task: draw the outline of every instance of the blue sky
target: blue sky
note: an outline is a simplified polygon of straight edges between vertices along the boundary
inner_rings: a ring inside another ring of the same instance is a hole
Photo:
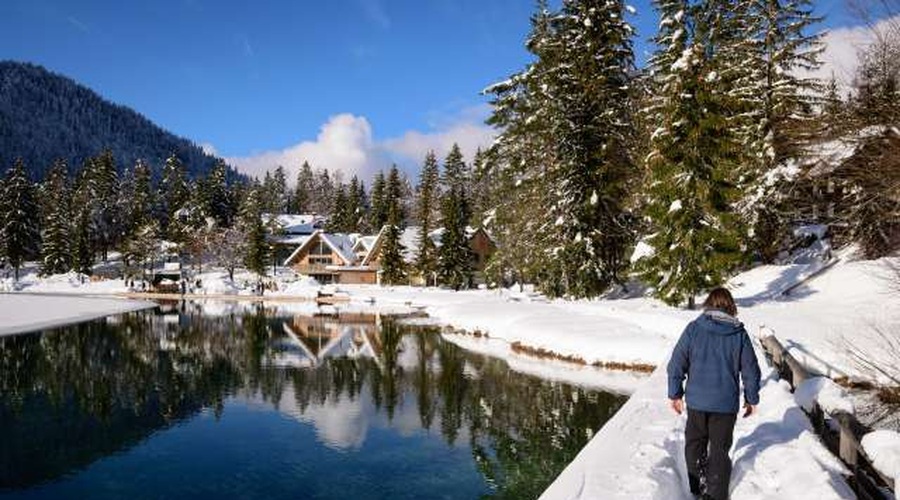
[[[531,0],[262,0],[255,2],[228,0],[1,0],[0,5],[0,58],[35,62],[91,87],[109,100],[132,107],[166,129],[207,146],[251,172],[281,162],[294,171],[301,156],[311,157],[315,163],[353,173],[368,173],[379,164],[415,159],[429,148],[442,152],[456,139],[470,150],[489,141],[491,132],[481,123],[489,110],[479,90],[521,68],[529,60],[523,45],[534,4]],[[634,0],[638,15],[632,19],[642,37],[635,43],[639,60],[644,60],[656,21],[648,0]],[[827,16],[826,26],[851,26],[855,21],[845,12],[843,0],[817,1],[818,12]]]

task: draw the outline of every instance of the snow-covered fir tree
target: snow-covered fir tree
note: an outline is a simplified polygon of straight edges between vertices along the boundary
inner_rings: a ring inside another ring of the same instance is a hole
[[[65,160],[57,160],[49,172],[41,187],[42,209],[42,249],[41,274],[48,275],[68,272],[71,268],[71,221],[70,192],[68,178],[68,169]]]
[[[289,205],[289,194],[287,184],[286,174],[283,166],[278,165],[272,175],[269,188],[266,190],[268,199],[267,204],[268,212],[273,213],[287,213]]]
[[[550,131],[556,144],[555,160],[548,173],[557,190],[550,214],[558,243],[551,255],[559,262],[556,267],[561,273],[558,279],[565,294],[580,297],[597,295],[614,282],[618,282],[625,263],[623,257],[631,236],[624,206],[629,176],[635,175],[636,169],[628,149],[630,135],[634,133],[630,87],[634,68],[631,44],[632,28],[625,20],[625,2],[601,0],[563,1],[562,11],[552,19],[554,51],[569,55],[552,66],[543,79],[552,98],[547,100]]]
[[[659,49],[651,60],[657,95],[650,111],[659,127],[652,135],[651,151],[647,159],[650,180],[646,212],[651,231],[640,244],[651,249],[640,261],[644,278],[654,286],[656,295],[673,305],[687,301],[693,307],[694,297],[703,290],[721,283],[725,276],[741,261],[740,234],[732,208],[737,194],[729,176],[737,167],[737,146],[728,125],[726,92],[718,86],[716,69],[718,12],[705,2],[692,6],[685,0],[657,0],[656,5],[661,17],[660,30],[656,39]]]
[[[203,192],[199,195],[203,203],[203,212],[207,215],[214,218],[218,227],[231,227],[235,215],[237,203],[235,201],[235,196],[227,182],[227,167],[223,161],[218,161],[205,180],[203,186]]]
[[[291,200],[293,205],[292,212],[298,214],[304,214],[311,211],[311,199],[313,195],[313,189],[315,178],[313,171],[309,163],[304,161],[298,173],[294,193]]]
[[[177,155],[173,153],[166,160],[163,169],[159,186],[159,193],[157,198],[160,203],[160,218],[163,231],[168,231],[168,227],[174,216],[174,213],[181,209],[189,197],[189,188],[184,167]]]
[[[631,44],[632,28],[624,19],[626,7],[621,1],[565,0],[560,11],[552,13],[543,2],[532,21],[532,32],[527,45],[537,60],[509,80],[488,89],[495,96],[492,123],[502,127],[502,133],[489,154],[497,180],[509,194],[499,198],[493,222],[501,227],[493,230],[500,240],[498,259],[521,262],[508,265],[529,271],[544,291],[553,295],[594,296],[619,279],[624,265],[623,255],[630,242],[629,217],[625,209],[629,179],[637,174],[628,149],[634,133],[632,116],[631,83],[634,72]],[[522,241],[507,241],[503,233],[513,234]],[[507,231],[501,224],[516,224],[516,231]],[[533,263],[535,254],[541,254],[540,264]]]
[[[400,240],[403,229],[403,217],[400,199],[400,180],[398,168],[394,166],[389,173],[384,190],[384,198],[383,202],[387,213],[386,223],[383,227],[383,239],[381,251],[381,284],[392,285],[405,283],[407,278],[407,270],[403,254],[404,250]]]
[[[326,169],[320,169],[317,173],[314,185],[313,196],[311,200],[312,207],[312,211],[316,213],[323,214],[329,213],[333,206],[333,201],[335,193],[336,184],[331,173]]]
[[[378,171],[375,176],[370,196],[371,207],[370,214],[370,224],[374,230],[380,230],[387,222],[387,210],[385,200],[385,195],[386,181],[383,171]]]
[[[820,66],[819,57],[824,47],[813,26],[821,19],[812,14],[811,0],[749,0],[735,15],[746,20],[740,22],[736,33],[728,43],[734,47],[735,57],[722,63],[741,76],[732,83],[731,92],[744,104],[736,110],[731,122],[744,136],[744,157],[735,183],[745,194],[740,206],[744,221],[749,230],[751,247],[759,258],[769,262],[776,256],[788,227],[780,206],[784,195],[775,188],[781,185],[770,178],[778,167],[800,158],[813,134],[817,134],[816,112],[821,106],[822,84],[817,78],[810,76]]]
[[[72,226],[72,265],[74,270],[83,274],[91,274],[94,261],[93,226],[92,215],[92,193],[87,178],[89,169],[83,168],[76,177],[72,198],[72,211],[73,215]]]
[[[484,92],[492,95],[493,114],[487,122],[502,131],[488,151],[486,168],[489,172],[492,207],[487,209],[487,225],[499,247],[488,264],[486,271],[496,283],[509,282],[535,282],[543,288],[547,288],[540,278],[544,270],[544,253],[548,246],[546,236],[548,232],[547,214],[552,200],[552,192],[545,179],[544,168],[554,160],[554,146],[547,124],[547,107],[541,104],[547,98],[539,77],[544,66],[557,57],[548,47],[551,15],[545,1],[539,1],[537,11],[531,20],[532,28],[526,47],[536,59],[522,71],[513,75],[507,80],[488,87]]]
[[[109,251],[118,243],[118,238],[121,233],[121,215],[117,207],[119,183],[118,174],[114,158],[111,151],[108,149],[99,155],[89,160],[87,168],[86,181],[90,196],[92,235],[94,251],[99,253],[101,257],[105,262]]]
[[[364,223],[366,220],[366,195],[364,185],[355,174],[351,179],[348,189],[348,202],[349,207],[348,212],[348,232],[355,233],[360,233],[365,230]]]
[[[240,211],[239,222],[244,238],[243,264],[247,269],[257,274],[260,278],[265,275],[268,263],[269,253],[269,246],[266,236],[266,230],[262,218],[262,210],[261,189],[260,185],[252,185],[244,198]]]
[[[7,172],[0,198],[0,240],[3,244],[2,253],[6,261],[15,270],[15,279],[19,280],[19,269],[25,261],[38,255],[40,243],[39,208],[32,185],[27,176],[23,162],[19,158]]]
[[[467,169],[459,146],[455,143],[444,162],[443,194],[441,206],[443,230],[441,237],[441,245],[439,249],[438,274],[440,283],[458,290],[471,284],[473,272],[471,250],[469,246],[466,229],[471,215],[466,187],[466,175]]]
[[[384,209],[389,224],[399,225],[401,229],[406,227],[406,221],[407,213],[405,209],[405,194],[408,190],[404,179],[401,175],[399,168],[394,163],[389,171],[385,182],[384,195]]]
[[[428,281],[432,275],[436,271],[437,257],[436,247],[430,235],[435,228],[436,203],[439,199],[438,185],[440,173],[437,158],[432,150],[426,156],[420,175],[420,179],[417,190],[418,194],[417,216],[418,233],[416,237],[418,246],[415,261],[416,270]]]
[[[330,210],[330,216],[328,226],[329,232],[343,233],[352,232],[352,222],[354,215],[351,210],[353,210],[348,201],[347,186],[341,185],[336,188],[333,202],[333,206]]]

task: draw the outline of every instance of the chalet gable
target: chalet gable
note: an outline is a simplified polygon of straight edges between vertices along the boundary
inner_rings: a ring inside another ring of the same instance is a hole
[[[307,258],[322,260],[316,264],[343,266],[354,266],[357,262],[357,258],[352,249],[353,245],[349,238],[342,234],[330,234],[320,230],[315,230],[284,262],[284,266],[291,266],[295,263]],[[326,259],[331,259],[330,263]]]

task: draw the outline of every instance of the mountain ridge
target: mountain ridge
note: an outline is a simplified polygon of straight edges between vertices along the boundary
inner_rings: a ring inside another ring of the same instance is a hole
[[[41,179],[56,159],[64,158],[68,163],[70,173],[78,171],[86,160],[108,149],[112,151],[119,171],[132,167],[139,158],[149,164],[155,176],[159,175],[166,159],[173,153],[178,156],[190,178],[205,175],[220,158],[205,153],[196,143],[172,133],[157,125],[137,111],[104,98],[95,91],[71,78],[32,63],[7,60],[0,60],[0,173],[10,168],[16,159],[22,158],[32,180]],[[233,169],[229,168],[229,177],[240,177]]]

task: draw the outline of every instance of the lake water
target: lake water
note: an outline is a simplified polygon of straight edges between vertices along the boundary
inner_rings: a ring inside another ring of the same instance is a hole
[[[258,306],[214,315],[189,302],[161,310],[133,313],[36,334],[0,338],[0,498],[392,498],[536,498],[624,401],[623,397],[548,381],[510,371],[505,362],[466,351],[444,339],[436,328],[406,326],[396,318],[363,314],[291,315]]]

